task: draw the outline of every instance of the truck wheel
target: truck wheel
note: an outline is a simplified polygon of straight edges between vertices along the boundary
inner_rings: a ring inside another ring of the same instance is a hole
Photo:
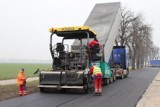
[[[64,93],[68,91],[70,89],[64,88],[60,90],[62,91],[60,92],[64,92]]]
[[[94,86],[93,83],[91,76],[87,75],[86,77],[86,81],[84,87],[85,92],[87,93],[91,93],[93,89]],[[92,85],[93,85],[93,86],[92,87]]]
[[[106,84],[106,79],[104,77],[102,80],[103,82],[104,87]]]
[[[103,85],[106,86],[104,85],[109,85],[110,84],[110,80],[107,78],[103,78]]]
[[[89,86],[89,82],[85,87],[85,89],[84,89],[87,94],[91,93],[92,91],[92,87]]]
[[[129,74],[129,69],[127,67],[126,72],[125,78],[127,78]]]
[[[109,85],[110,83],[110,81],[107,77],[106,81],[106,85]]]
[[[113,81],[113,77],[114,73],[109,79],[109,83],[113,83],[114,79]]]
[[[114,82],[116,79],[116,72],[114,72],[113,79]]]
[[[44,88],[41,87],[40,90],[41,93],[44,93]]]
[[[122,80],[124,78],[124,74],[123,73],[120,77]]]
[[[86,85],[85,89],[84,89],[87,94],[89,93],[89,87]]]

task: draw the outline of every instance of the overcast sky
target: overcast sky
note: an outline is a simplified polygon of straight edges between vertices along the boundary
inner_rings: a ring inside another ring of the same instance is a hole
[[[5,59],[42,59],[40,60],[47,59],[52,59],[49,50],[49,38],[50,34],[47,30],[51,27],[73,26],[83,25],[89,14],[96,3],[121,2],[122,7],[126,7],[136,13],[142,13],[147,23],[152,24],[153,28],[153,40],[155,44],[160,47],[160,37],[159,39],[160,31],[160,13],[159,15],[160,7],[160,1],[158,0],[101,0],[0,0],[0,59],[4,58]],[[57,42],[56,38],[53,43]]]

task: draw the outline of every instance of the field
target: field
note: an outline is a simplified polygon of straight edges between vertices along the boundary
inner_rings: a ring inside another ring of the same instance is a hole
[[[12,63],[13,64],[5,63],[0,63],[0,80],[12,79],[16,79],[18,73],[21,68],[24,68],[25,69],[25,73],[27,77],[31,77],[38,76],[33,74],[37,69],[38,68],[43,69],[47,69],[51,68],[51,64],[31,64],[23,63],[25,64],[20,63],[22,64]]]

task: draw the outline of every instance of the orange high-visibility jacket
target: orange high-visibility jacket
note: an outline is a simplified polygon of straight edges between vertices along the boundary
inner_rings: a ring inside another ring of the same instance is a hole
[[[19,72],[17,78],[17,83],[19,86],[24,84],[24,81],[28,78],[23,74],[25,73]]]

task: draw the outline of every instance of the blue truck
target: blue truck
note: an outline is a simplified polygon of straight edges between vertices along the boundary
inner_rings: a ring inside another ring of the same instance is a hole
[[[149,62],[151,67],[160,67],[160,60],[150,60],[150,62]]]
[[[115,68],[116,70],[116,76],[119,77],[123,78],[128,76],[129,72],[129,58],[127,50],[125,46],[114,46],[112,52],[110,56],[109,62],[108,62],[110,67],[113,69]]]

